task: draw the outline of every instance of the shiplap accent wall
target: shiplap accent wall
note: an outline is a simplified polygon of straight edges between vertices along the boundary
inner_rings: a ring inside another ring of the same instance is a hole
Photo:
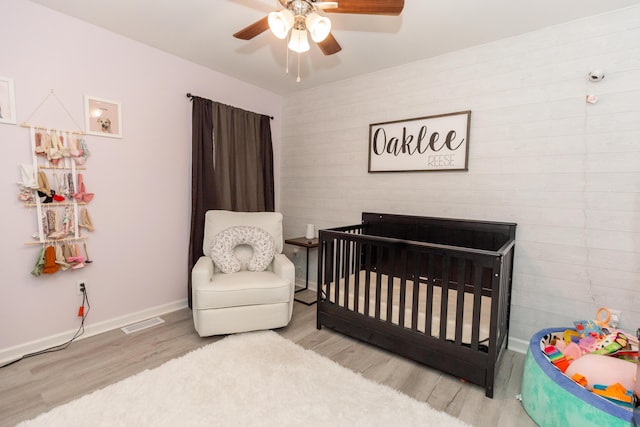
[[[635,331],[640,322],[640,5],[600,15],[290,95],[284,98],[281,197],[286,237],[303,236],[306,222],[321,228],[359,223],[361,211],[396,213],[516,222],[518,226],[510,337],[523,343],[536,331],[545,327],[571,325],[574,320],[594,317],[598,307],[605,306],[622,310],[622,326]],[[469,172],[367,173],[369,124],[459,111],[471,109]],[[607,75],[599,84],[586,81],[587,72],[602,67]],[[595,106],[584,102],[588,92],[601,98]],[[315,282],[315,256],[311,257],[311,282]],[[438,43],[425,28],[425,43]],[[304,252],[296,265],[304,270]]]

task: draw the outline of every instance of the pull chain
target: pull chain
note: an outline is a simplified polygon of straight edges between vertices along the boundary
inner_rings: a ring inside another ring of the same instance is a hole
[[[289,74],[289,55],[288,42],[289,42],[288,40],[285,44],[286,56],[286,68],[285,70],[286,74]],[[289,41],[290,39],[291,35],[290,37],[289,35]]]

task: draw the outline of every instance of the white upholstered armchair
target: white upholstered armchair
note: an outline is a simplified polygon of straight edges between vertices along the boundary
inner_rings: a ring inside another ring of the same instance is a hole
[[[294,298],[295,272],[293,263],[283,254],[282,214],[272,212],[238,212],[211,210],[206,213],[205,220],[203,248],[205,256],[201,257],[192,269],[192,304],[195,329],[200,336],[207,336],[283,327],[287,325],[291,318]],[[273,238],[273,245],[271,249],[275,254],[264,271],[249,271],[257,253],[263,249],[248,237],[232,239],[221,242],[220,236],[228,235],[228,232],[250,228],[260,232],[265,231]],[[233,262],[241,261],[240,271],[225,273],[220,268],[229,271],[229,267],[220,257],[225,248],[230,252],[229,256]],[[218,261],[218,265],[212,261],[212,245],[214,250],[213,256]],[[237,241],[243,242],[236,246]]]

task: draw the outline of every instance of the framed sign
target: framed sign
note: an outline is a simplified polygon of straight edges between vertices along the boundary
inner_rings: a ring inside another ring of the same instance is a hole
[[[391,122],[371,124],[369,130],[369,153],[368,172],[446,171],[468,171],[469,126],[471,110]]]
[[[121,104],[117,102],[89,96],[85,96],[85,131],[87,134],[117,138],[122,138],[122,129]]]
[[[0,123],[16,124],[15,98],[14,89],[14,84],[13,79],[2,77],[0,77]]]

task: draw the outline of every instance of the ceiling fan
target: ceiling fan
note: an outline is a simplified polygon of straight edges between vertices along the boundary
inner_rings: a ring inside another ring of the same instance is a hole
[[[404,0],[344,0],[334,1],[312,0],[278,0],[284,9],[277,12],[273,12],[256,22],[237,32],[232,36],[244,40],[249,40],[269,29],[280,39],[285,39],[291,30],[290,39],[288,45],[289,49],[299,53],[309,50],[309,44],[307,38],[307,31],[325,55],[332,55],[343,49],[331,33],[331,23],[329,19],[317,13],[319,11],[334,13],[384,15],[398,15],[402,12],[404,5]]]

